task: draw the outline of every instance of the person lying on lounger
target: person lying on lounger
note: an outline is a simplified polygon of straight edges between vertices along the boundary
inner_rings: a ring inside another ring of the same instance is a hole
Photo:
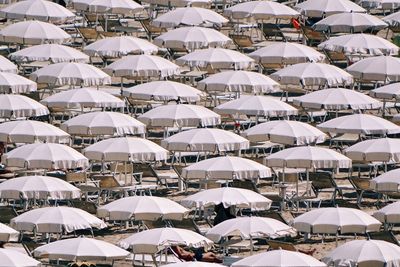
[[[197,261],[210,262],[221,263],[223,262],[215,253],[211,252],[206,252],[205,253],[204,248],[199,248],[194,251],[195,252],[188,251],[178,246],[171,246],[171,248],[177,255],[180,259],[187,261]]]

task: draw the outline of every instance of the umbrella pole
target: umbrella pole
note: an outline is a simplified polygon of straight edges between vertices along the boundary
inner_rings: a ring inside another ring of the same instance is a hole
[[[254,254],[253,253],[253,249],[254,249],[252,236],[250,233],[250,255]]]

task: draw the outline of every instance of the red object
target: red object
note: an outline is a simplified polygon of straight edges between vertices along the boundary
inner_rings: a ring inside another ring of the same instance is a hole
[[[292,18],[291,21],[292,24],[294,28],[296,28],[298,30],[302,29],[301,28],[300,22],[296,19]]]

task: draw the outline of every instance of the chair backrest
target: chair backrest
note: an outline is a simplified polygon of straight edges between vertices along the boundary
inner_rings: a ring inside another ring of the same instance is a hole
[[[313,30],[311,27],[305,26],[301,26],[302,32],[304,36],[310,44],[319,44],[319,43],[324,41],[328,39],[324,33]]]
[[[282,172],[279,172],[278,176],[278,180],[282,182],[289,183],[297,183],[299,180],[299,174],[297,173],[285,173],[284,176]]]
[[[97,206],[95,203],[86,201],[78,200],[72,200],[71,202],[73,206],[73,207],[81,209],[91,214],[96,214],[97,212]]]
[[[14,208],[10,206],[1,206],[0,209],[0,222],[2,223],[6,223],[6,224],[10,223],[11,219],[15,218],[18,215]]]
[[[95,28],[79,27],[77,29],[79,33],[84,40],[86,42],[95,41],[99,38],[99,34],[97,30]]]
[[[247,189],[255,192],[259,193],[259,191],[254,182],[250,180],[233,180],[231,184],[232,184],[232,187]]]
[[[118,173],[132,173],[134,168],[132,163],[127,163],[125,164],[123,163],[114,162],[110,164],[110,168],[111,172]]]
[[[147,33],[154,34],[161,34],[161,33],[166,31],[165,29],[160,27],[156,27],[152,25],[151,26],[150,19],[146,18],[148,19],[140,19],[139,21],[141,24],[143,28]]]
[[[336,184],[333,179],[332,174],[333,173],[327,172],[310,172],[309,175],[309,179],[312,183],[312,186],[317,190],[319,190],[331,188],[336,188]]]
[[[229,36],[238,47],[239,49],[242,48],[252,47],[253,45],[253,43],[251,37],[246,35],[230,34]]]
[[[151,229],[160,228],[166,227],[166,223],[165,221],[161,219],[156,219],[158,220],[152,221],[144,220],[142,221],[144,225],[145,225],[147,229]]]
[[[99,187],[102,188],[111,188],[120,187],[120,185],[118,181],[116,180],[114,176],[110,175],[103,175],[99,180]]]
[[[286,37],[283,34],[279,26],[273,23],[263,23],[262,25],[262,29],[264,37],[268,40],[268,39],[273,38],[278,39],[276,38],[281,38],[281,39],[286,41]]]
[[[294,245],[292,243],[275,240],[268,240],[267,242],[269,246],[269,250],[274,250],[281,249],[290,251],[294,251],[296,252],[298,251]]]
[[[180,228],[190,230],[198,233],[201,234],[201,233],[198,227],[192,218],[184,218],[181,220],[175,220],[171,221],[173,226],[177,228]]]
[[[370,190],[370,179],[365,178],[351,177],[350,176],[349,180],[351,184],[352,184],[355,189],[360,190]]]
[[[87,173],[85,172],[68,172],[70,173],[66,173],[66,181],[69,182],[85,183],[87,180]]]

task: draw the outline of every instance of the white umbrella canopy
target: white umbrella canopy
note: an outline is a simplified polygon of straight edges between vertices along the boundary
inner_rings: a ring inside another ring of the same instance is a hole
[[[103,39],[98,40],[88,45],[83,48],[83,52],[90,56],[95,56],[115,58],[121,57],[130,54],[150,54],[154,53],[158,51],[158,47],[146,40],[140,38],[129,36],[118,36],[116,37],[110,37]]]
[[[88,0],[90,1],[84,0],[74,0],[73,5],[75,9],[85,11],[97,13],[119,14],[128,15],[132,15],[139,12],[143,11],[144,7],[134,1],[124,0]]]
[[[271,238],[277,238],[287,236],[294,235],[298,232],[293,228],[277,220],[270,218],[252,216],[250,217],[240,217],[232,219],[226,220],[213,227],[206,232],[206,237],[215,242],[219,242],[223,238],[238,236],[243,239],[260,238],[266,237]]]
[[[316,126],[324,132],[335,133],[343,133],[366,134],[380,134],[382,135],[400,133],[400,127],[397,125],[387,120],[377,116],[366,114],[354,114],[352,115],[348,115],[332,119]]]
[[[43,22],[37,21],[21,21],[7,26],[0,31],[0,40],[7,43],[16,43],[20,44],[31,45],[49,43],[53,43],[62,44],[72,37],[60,28],[50,23]]]
[[[126,56],[116,61],[104,68],[104,71],[109,74],[118,77],[155,77],[162,78],[174,75],[180,73],[180,67],[164,58],[158,56],[146,55],[132,55],[130,56]]]
[[[227,156],[218,157],[207,159],[201,161],[184,168],[181,175],[183,178],[190,179],[225,179],[229,180],[234,179],[257,179],[262,178],[271,177],[272,175],[271,169],[257,162],[247,159],[239,157]]]
[[[280,85],[269,77],[259,73],[247,71],[224,71],[212,75],[198,82],[197,88],[209,92],[243,92],[255,94],[258,93],[270,93],[279,92]]]
[[[18,120],[14,121],[4,122],[0,124],[0,142],[11,143],[34,143],[38,141],[49,143],[67,143],[70,139],[70,135],[62,130],[50,124],[44,122],[29,120]]]
[[[297,121],[278,120],[276,121],[271,121],[259,124],[252,127],[244,131],[242,135],[252,142],[260,142],[269,141],[282,144],[291,145],[306,145],[319,143],[323,143],[327,139],[327,135],[318,129],[309,124]]]
[[[113,108],[121,108],[125,106],[125,102],[119,98],[108,93],[103,91],[98,90],[95,88],[81,88],[77,89],[72,89],[54,94],[55,95],[48,96],[40,102],[48,107],[65,108],[81,108],[88,107],[95,108],[93,107],[102,108],[110,107]]]
[[[209,7],[211,0],[167,0],[169,1],[163,0],[145,0],[143,2],[160,6],[179,7]]]
[[[106,218],[111,221],[116,220],[148,220],[153,221],[160,218],[168,220],[182,220],[190,211],[177,203],[169,199],[165,198],[150,196],[134,196],[132,197],[125,197],[114,201],[98,208],[97,212],[97,216],[101,218]]]
[[[321,17],[328,16],[339,13],[349,13],[353,12],[357,13],[365,13],[366,10],[353,2],[349,0],[340,0],[336,1],[324,0],[308,0],[303,2],[296,5],[295,8],[297,10],[303,15],[310,17]]]
[[[154,44],[155,44],[161,47],[179,49],[184,48],[190,51],[197,49],[203,48],[214,47],[224,47],[230,44],[232,44],[232,40],[230,38],[218,31],[210,28],[198,27],[182,27],[180,28],[174,29],[162,34],[154,39]]]
[[[9,57],[13,60],[19,62],[42,61],[50,61],[54,63],[67,62],[79,62],[84,63],[89,62],[89,56],[74,48],[58,44],[42,44],[25,48],[10,54]],[[46,0],[39,0],[42,1],[48,1]],[[31,1],[27,0],[25,1]]]
[[[68,120],[61,124],[60,128],[72,135],[104,135],[119,136],[128,135],[145,134],[146,130],[146,126],[142,123],[138,121],[130,116],[122,113],[112,112],[90,112],[88,113],[79,115]],[[0,127],[1,130],[1,124]]]
[[[400,162],[400,139],[388,138],[381,138],[379,139],[374,139],[362,141],[355,144],[347,148],[346,149],[344,154],[353,160],[360,161],[367,161]]]
[[[349,208],[333,207],[335,208],[320,208],[309,211],[295,218],[293,222],[293,227],[297,229],[300,232],[316,234],[336,234],[340,232],[341,234],[350,233],[364,233],[372,231],[379,231],[381,224],[380,222],[370,215],[360,210]]]
[[[314,24],[313,27],[314,30],[327,32],[334,33],[351,33],[362,32],[370,30],[378,31],[385,28],[389,25],[377,17],[368,14],[362,13],[351,13],[341,13],[332,15]]]
[[[373,216],[381,222],[384,223],[393,223],[395,224],[400,222],[400,211],[399,213],[400,207],[400,200],[396,202],[392,203],[374,212]],[[398,179],[398,175],[396,178]]]
[[[159,127],[199,127],[214,126],[221,123],[221,116],[214,112],[202,106],[193,105],[185,104],[179,104],[177,105],[166,105],[160,106],[150,110],[138,117],[138,120],[142,122],[148,126]]]
[[[31,19],[42,21],[46,21],[54,23],[61,23],[75,18],[75,14],[70,11],[64,7],[58,4],[51,1],[43,0],[26,0],[13,3],[5,7],[0,10],[0,17],[10,19],[16,19],[20,20]]]
[[[314,168],[350,168],[352,164],[351,159],[333,150],[327,148],[306,146],[307,147],[300,147],[288,148],[272,154],[266,158],[266,165],[270,167],[307,168],[309,169]]]
[[[288,19],[300,16],[298,12],[287,6],[276,2],[264,1],[249,1],[251,2],[240,3],[228,8],[224,10],[224,15],[233,19],[239,19],[252,18],[255,20],[267,20],[271,18],[275,18]]]
[[[83,63],[65,62],[61,63],[51,64],[40,69],[34,72],[30,75],[30,79],[38,83],[45,83],[56,86],[70,85],[85,86],[96,86],[110,84],[112,78],[101,70],[91,65]]]
[[[12,249],[8,249],[0,248],[0,258],[2,259],[0,263],[0,267],[40,267],[41,263],[38,261],[32,258],[27,255]]]
[[[358,33],[360,34],[350,34],[333,37],[326,41],[325,41],[318,45],[318,48],[322,50],[327,50],[341,52],[348,54],[352,54],[379,55],[397,55],[399,51],[399,47],[383,38],[374,35],[366,34]]]
[[[26,96],[20,95],[12,95],[6,94],[8,95],[0,95],[0,117],[10,118],[27,117],[38,116],[49,115],[49,110],[45,106],[34,100]]]
[[[128,97],[136,99],[148,100],[163,101],[169,101],[173,100],[183,102],[193,103],[194,102],[200,101],[201,97],[205,95],[204,93],[199,90],[185,84],[172,81],[154,81],[147,83],[141,84],[128,88],[122,90],[122,95]]]
[[[321,261],[325,262],[327,265],[335,267],[344,266],[378,266],[395,267],[400,265],[400,249],[397,245],[381,240],[353,240],[342,245],[329,252]]]
[[[18,147],[2,156],[2,162],[9,167],[17,167],[31,169],[68,169],[85,168],[89,166],[88,159],[80,153],[66,145],[50,143],[36,143],[34,144],[29,144]]]
[[[323,63],[300,63],[298,64],[292,65],[284,68],[270,75],[270,77],[278,82],[282,85],[288,85],[317,86],[339,86],[350,85],[353,83],[353,79],[352,75],[341,69],[335,66]]]
[[[235,206],[239,208],[249,208],[252,210],[267,210],[271,207],[272,201],[265,197],[260,194],[250,190],[238,188],[230,187],[222,187],[211,189],[203,190],[189,196],[180,201],[182,205],[188,208],[198,208],[212,206],[222,204],[226,208],[231,206]]]
[[[378,109],[382,107],[382,103],[379,101],[371,97],[360,92],[355,91],[351,89],[337,88],[333,88],[329,89],[326,89],[313,92],[293,99],[294,105],[299,106],[305,108],[315,109],[336,110],[343,110],[350,109],[357,110],[374,109]]]
[[[400,6],[400,1],[398,0],[360,0],[362,1],[358,1],[358,4],[365,8],[370,9],[376,8],[384,10],[397,10]]]
[[[0,92],[9,94],[13,93],[17,94],[22,93],[28,93],[33,92],[37,90],[37,86],[36,83],[22,76],[12,73],[0,72]]]
[[[298,252],[289,251],[280,249],[282,250],[274,250],[257,254],[252,256],[247,257],[232,264],[231,267],[273,267],[277,266],[286,267],[324,267],[328,266],[324,263],[319,261],[311,256]]]
[[[18,72],[18,68],[15,64],[5,57],[4,56],[0,56],[0,72],[5,72],[17,74]]]
[[[19,232],[8,226],[2,223],[0,223],[0,242],[15,242],[19,240]]]
[[[240,98],[221,104],[214,108],[214,111],[221,114],[242,114],[255,116],[276,117],[282,117],[287,116],[294,115],[298,114],[298,110],[290,105],[284,102],[279,100],[272,97],[264,96],[241,96]]]
[[[28,211],[12,219],[10,223],[11,227],[19,231],[24,231],[42,233],[69,233],[78,230],[96,228],[101,229],[108,226],[103,221],[83,210],[70,207],[60,206],[58,207],[48,207],[40,208]]]
[[[126,258],[129,254],[129,252],[118,247],[110,243],[92,238],[80,237],[76,238],[71,238],[57,241],[38,247],[33,251],[33,255],[37,258],[47,258],[51,260],[85,261],[106,260],[121,260]]]
[[[165,248],[171,246],[181,245],[191,247],[203,247],[206,249],[212,246],[213,242],[205,237],[192,231],[184,229],[174,228],[158,228],[147,230],[134,234],[129,237],[122,240],[117,244],[124,248],[131,248],[134,254],[153,254],[164,249]]]
[[[345,69],[357,79],[361,80],[378,81],[383,81],[386,83],[400,81],[400,59],[396,57],[388,56],[379,56],[377,57],[365,58],[348,67]]]
[[[18,200],[21,199],[27,200],[28,199],[46,199],[56,200],[75,199],[81,197],[81,191],[76,187],[72,185],[65,181],[55,177],[45,176],[23,176],[10,179],[0,184],[0,198],[5,199],[14,199]]]
[[[245,149],[249,148],[249,141],[242,137],[234,133],[227,131],[219,129],[214,129],[205,128],[201,129],[194,129],[181,132],[176,134],[161,141],[162,146],[170,151],[201,151],[218,152],[231,151]]]
[[[148,140],[142,138],[130,137],[121,137],[117,138],[112,138],[101,141],[89,146],[85,148],[83,154],[92,160],[103,161],[131,161],[135,162],[152,161],[159,161],[166,160],[170,157],[168,151],[156,144]]]
[[[279,42],[275,43],[272,43],[253,52],[248,55],[258,63],[263,64],[293,64],[309,62],[322,62],[325,60],[326,56],[312,48],[305,45],[295,43],[285,42]]]
[[[177,8],[173,10],[161,15],[152,21],[152,24],[157,27],[162,27],[171,28],[180,26],[184,25],[189,26],[198,26],[204,24],[208,24],[221,25],[228,22],[228,20],[214,11],[208,9],[196,7],[185,7],[183,8]]]
[[[400,190],[400,181],[399,177],[400,173],[400,169],[395,169],[384,173],[374,178],[370,181],[370,188],[378,192],[399,192]]]
[[[398,12],[396,12],[388,15],[382,18],[382,20],[386,22],[391,26],[398,26],[400,23],[400,11]]]
[[[250,68],[253,66],[254,60],[246,55],[236,51],[228,49],[220,48],[209,48],[207,49],[199,49],[192,52],[177,59],[176,62],[179,65],[187,65],[190,67],[196,67],[205,68],[208,66],[214,69],[233,69],[237,70]]]
[[[385,99],[389,100],[393,99],[397,99],[400,98],[400,83],[393,83],[391,84],[385,85],[380,87],[376,89],[371,90],[369,93],[372,97]]]

